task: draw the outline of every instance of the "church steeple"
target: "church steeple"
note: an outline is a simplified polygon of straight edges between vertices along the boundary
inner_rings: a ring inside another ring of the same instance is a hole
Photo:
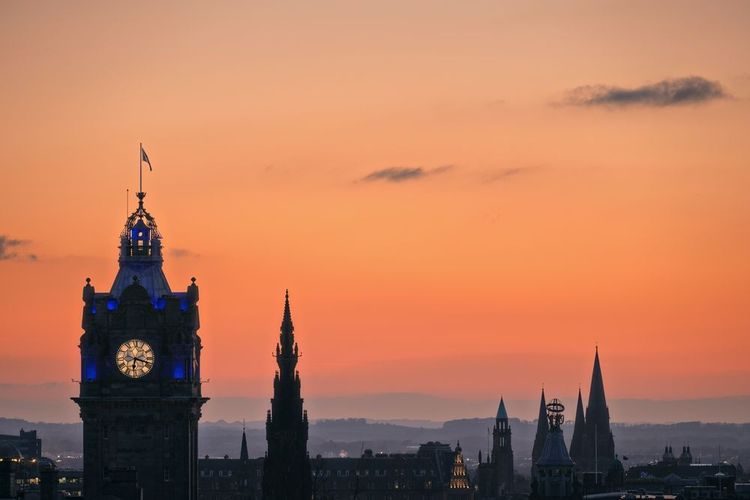
[[[570,455],[573,460],[577,461],[583,452],[585,428],[585,417],[581,389],[579,388],[576,413],[573,433],[570,445]]]
[[[603,378],[597,345],[595,356],[588,402],[585,417],[584,445],[576,458],[578,470],[589,472],[606,472],[615,459],[615,452],[614,439],[611,431],[609,410],[607,406]]]
[[[586,414],[586,422],[589,427],[596,426],[599,432],[610,432],[609,413],[606,401],[605,392],[597,345],[596,351]]]
[[[549,425],[547,415],[547,408],[545,398],[544,389],[542,388],[539,411],[537,429],[532,452],[532,463],[535,464],[541,455],[542,450],[549,430]]]
[[[248,460],[249,456],[247,444],[246,434],[244,422],[243,423],[243,428],[241,444],[240,456],[240,460]]]

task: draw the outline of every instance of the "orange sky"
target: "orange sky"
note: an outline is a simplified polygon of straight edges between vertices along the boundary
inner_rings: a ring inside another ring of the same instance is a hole
[[[136,189],[138,142],[144,142],[155,170],[145,173],[146,207],[157,217],[167,250],[166,273],[176,291],[198,277],[207,395],[270,395],[275,344],[286,287],[290,288],[294,319],[303,356],[300,366],[305,396],[412,391],[452,396],[534,398],[542,382],[552,393],[570,395],[589,378],[595,343],[599,343],[609,397],[681,398],[749,394],[750,255],[750,140],[750,6],[745,2],[389,2],[337,2],[107,3],[1,3],[0,8],[0,142],[3,188],[0,235],[26,242],[9,248],[18,256],[0,261],[1,383],[23,385],[77,378],[82,285],[89,275],[100,292],[109,288],[116,272],[118,236],[125,218],[125,188]],[[631,88],[692,75],[722,84],[726,97],[688,105],[579,106],[564,104],[571,88],[599,84]],[[401,182],[362,181],[369,173],[393,167],[420,167],[429,175]]]

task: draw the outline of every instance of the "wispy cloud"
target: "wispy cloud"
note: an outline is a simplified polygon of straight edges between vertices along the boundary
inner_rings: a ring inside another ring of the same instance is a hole
[[[430,176],[438,175],[454,168],[454,165],[444,165],[430,169],[426,169],[422,167],[391,167],[374,171],[362,178],[361,181],[366,182],[371,182],[380,181],[396,183],[421,179]]]
[[[28,244],[30,241],[10,238],[6,235],[0,235],[0,261],[24,258],[35,261],[37,260],[37,256],[34,254],[19,254],[17,251],[18,248]]]
[[[486,174],[483,178],[483,183],[490,183],[504,180],[527,174],[539,167],[530,166],[528,167],[513,167],[501,169]]]
[[[604,106],[613,107],[642,106],[663,107],[703,103],[713,100],[729,97],[719,82],[711,81],[698,76],[663,80],[656,83],[630,88],[602,85],[590,85],[578,87],[568,92],[562,104],[578,106]]]
[[[171,248],[169,254],[175,258],[194,257],[200,256],[188,249],[182,248]]]

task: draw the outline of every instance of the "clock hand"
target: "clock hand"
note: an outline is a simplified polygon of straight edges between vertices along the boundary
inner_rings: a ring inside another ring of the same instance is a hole
[[[134,361],[136,360],[144,363],[148,365],[152,363],[148,361],[139,357],[134,357]]]

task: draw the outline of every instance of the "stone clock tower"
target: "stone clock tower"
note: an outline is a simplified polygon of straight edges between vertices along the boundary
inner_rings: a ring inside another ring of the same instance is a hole
[[[138,207],[128,218],[120,238],[119,271],[109,292],[97,292],[88,278],[83,289],[83,334],[80,339],[81,369],[80,396],[72,399],[79,405],[83,426],[84,452],[84,497],[93,499],[108,498],[153,500],[170,498],[197,500],[198,421],[201,415],[201,407],[208,399],[201,396],[200,363],[201,340],[199,336],[198,289],[194,277],[185,292],[172,292],[163,272],[161,238],[154,219],[144,208],[145,193],[140,191]]]

